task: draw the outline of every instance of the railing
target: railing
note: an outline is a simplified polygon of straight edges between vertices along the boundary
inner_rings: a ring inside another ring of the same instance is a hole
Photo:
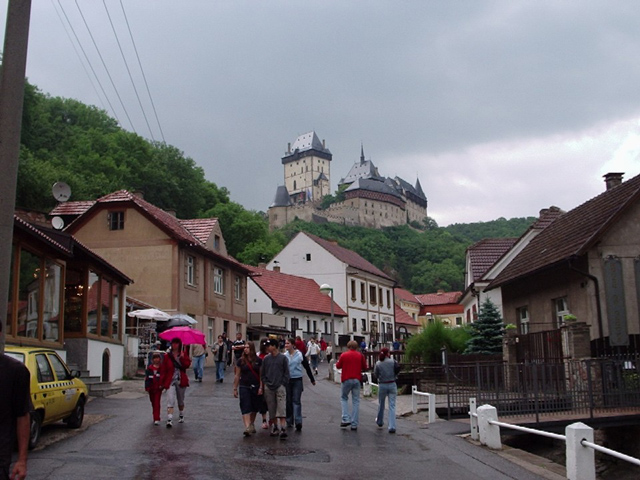
[[[476,408],[476,398],[471,398],[469,402],[469,412],[471,427],[471,438],[490,448],[498,450],[502,448],[500,433],[500,427],[537,435],[564,441],[566,445],[566,478],[572,480],[596,480],[595,457],[595,451],[610,455],[638,466],[640,466],[640,459],[635,458],[608,448],[593,443],[594,437],[594,432],[592,428],[580,422],[574,423],[566,427],[564,435],[544,431],[498,421],[497,409],[490,405],[484,405]]]

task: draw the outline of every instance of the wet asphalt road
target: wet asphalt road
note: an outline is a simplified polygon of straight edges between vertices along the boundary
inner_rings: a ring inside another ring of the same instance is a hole
[[[151,407],[147,396],[136,395],[136,385],[142,386],[142,381],[132,381],[125,394],[92,400],[87,406],[87,415],[103,419],[81,432],[29,454],[29,479],[87,479],[98,478],[127,479],[343,479],[380,478],[419,479],[496,480],[509,479],[532,480],[541,478],[489,451],[469,443],[455,434],[465,432],[466,426],[451,422],[439,422],[427,427],[408,419],[397,419],[397,434],[393,435],[375,425],[376,403],[363,399],[360,408],[360,425],[357,432],[339,428],[340,418],[339,385],[321,379],[314,388],[306,378],[302,400],[304,421],[302,432],[290,431],[287,440],[272,437],[257,424],[258,433],[245,439],[237,400],[232,395],[232,377],[228,371],[226,383],[215,383],[213,368],[207,368],[203,383],[193,383],[187,392],[184,424],[175,423],[173,429],[166,429],[164,407],[161,427],[152,426]],[[321,364],[321,378],[327,365]]]

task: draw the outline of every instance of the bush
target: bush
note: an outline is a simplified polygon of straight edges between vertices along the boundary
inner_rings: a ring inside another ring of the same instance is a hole
[[[468,328],[464,327],[458,328],[448,328],[441,321],[437,320],[425,327],[422,332],[417,335],[412,336],[407,343],[406,354],[411,361],[420,361],[424,363],[440,363],[441,348],[445,346],[450,353],[463,353],[470,335]]]

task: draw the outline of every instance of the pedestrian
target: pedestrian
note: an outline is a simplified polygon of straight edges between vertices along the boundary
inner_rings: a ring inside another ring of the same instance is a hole
[[[261,373],[261,377],[263,386],[263,390],[268,407],[269,413],[269,419],[271,426],[271,436],[278,436],[282,439],[287,438],[286,425],[286,386],[289,380],[289,369],[288,362],[285,356],[280,353],[278,340],[270,340],[268,349],[270,354],[264,358]]]
[[[212,348],[212,352],[216,367],[216,382],[222,383],[224,379],[225,373],[225,366],[227,362],[227,358],[228,352],[227,343],[222,335],[218,335],[217,342]]]
[[[227,356],[226,361],[226,365],[229,366],[231,365],[232,353],[232,344],[231,340],[227,337],[227,333],[223,331],[222,336],[227,348],[226,351]]]
[[[317,376],[318,374],[318,363],[320,351],[320,346],[316,342],[315,338],[312,337],[307,347],[307,355],[310,360],[312,369]]]
[[[296,349],[301,352],[303,357],[303,361],[302,365],[306,372],[311,382],[315,385],[315,381],[307,355],[307,346],[300,336],[297,336],[294,344]]]
[[[367,348],[367,344],[365,340],[363,339],[360,344],[360,348],[363,353],[366,352]]]
[[[161,375],[160,370],[162,358],[161,354],[155,351],[152,355],[152,362],[147,368],[145,372],[145,389],[148,393],[152,407],[153,422],[155,426],[158,426],[160,422],[161,398],[162,394]]]
[[[390,357],[389,349],[385,347],[381,349],[379,359],[376,363],[374,369],[374,373],[378,381],[378,397],[379,407],[376,422],[379,428],[383,428],[384,422],[385,399],[388,397],[389,401],[389,412],[388,429],[389,433],[396,433],[396,421],[395,414],[397,391],[396,376],[399,368],[397,362]]]
[[[242,338],[241,332],[236,332],[236,339],[232,345],[232,350],[234,357],[234,364],[235,366],[242,355],[244,350],[245,342]]]
[[[192,360],[192,365],[196,382],[202,382],[203,375],[204,371],[203,370],[205,359],[207,355],[206,348],[206,343],[202,344],[192,344],[190,347],[190,356]]]
[[[4,354],[0,354],[0,408],[0,478],[23,480],[27,475],[27,460],[30,432],[30,413],[31,409],[30,390],[30,372],[23,363]],[[12,451],[17,442],[18,454],[16,461],[11,470]],[[0,318],[0,337],[2,333],[3,322]]]
[[[400,342],[396,339],[393,343],[393,350],[395,351],[399,351],[400,349]]]
[[[260,404],[259,397],[262,393],[263,388],[260,373],[262,361],[256,354],[254,342],[247,342],[244,346],[243,352],[235,367],[235,376],[233,390],[234,397],[239,398],[240,408],[245,428],[243,433],[244,437],[256,433],[255,424],[255,419],[260,409]]]
[[[323,339],[325,338],[321,338],[320,343],[320,364],[324,361],[328,361],[327,358],[327,351],[326,353],[327,347],[327,342]]]
[[[328,364],[332,359],[332,346],[331,342],[328,342],[326,350],[326,355]]]
[[[268,409],[264,395],[264,390],[259,393],[260,408],[259,411],[262,417],[262,429],[268,429],[269,427],[267,416]],[[268,355],[268,351],[269,339],[265,337],[260,343],[260,348],[258,353],[258,357],[262,360],[264,360],[265,356]]]
[[[340,425],[342,428],[350,426],[352,430],[357,430],[359,415],[360,389],[362,377],[362,373],[367,367],[364,355],[357,351],[358,345],[356,341],[352,340],[347,343],[348,351],[341,354],[336,364],[336,368],[342,369],[341,378],[341,400],[342,420]],[[348,401],[349,394],[351,394],[352,404],[352,410],[349,415]]]
[[[172,338],[170,345],[170,350],[166,353],[161,366],[161,385],[163,389],[167,391],[167,417],[166,428],[172,428],[173,424],[172,422],[175,405],[177,400],[179,412],[179,423],[184,423],[184,401],[186,389],[189,385],[188,377],[186,373],[191,364],[188,354],[183,348],[182,341],[178,338]]]
[[[296,431],[301,431],[302,427],[302,413],[301,398],[303,390],[303,369],[302,365],[303,359],[301,352],[296,349],[293,341],[289,339],[285,341],[285,356],[288,360],[289,374],[289,381],[287,385],[287,395],[286,414],[287,426],[292,428],[295,424]]]

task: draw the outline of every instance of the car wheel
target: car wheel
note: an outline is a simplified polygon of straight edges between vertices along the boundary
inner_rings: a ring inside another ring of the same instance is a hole
[[[37,445],[40,439],[41,434],[42,414],[39,412],[32,412],[30,416],[30,430],[29,445],[29,449],[34,449]]]
[[[69,428],[74,428],[72,429],[80,428],[83,422],[84,414],[84,410],[85,400],[82,398],[80,398],[71,414],[67,417],[66,422]]]

